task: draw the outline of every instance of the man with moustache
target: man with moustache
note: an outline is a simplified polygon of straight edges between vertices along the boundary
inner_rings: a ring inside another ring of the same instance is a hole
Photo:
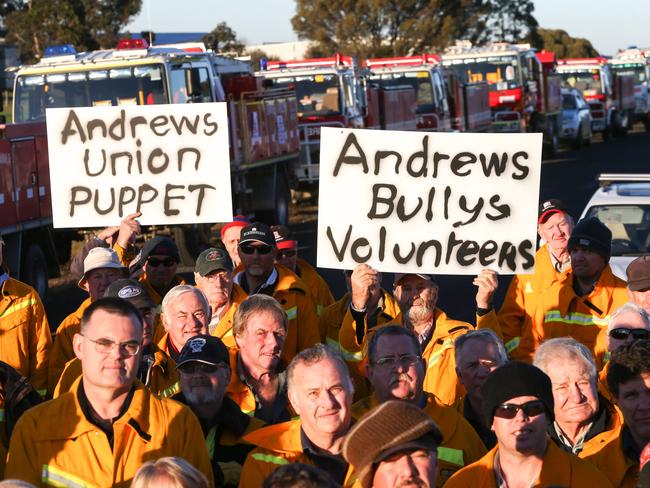
[[[258,447],[249,454],[244,466],[240,483],[241,487],[261,486],[263,480],[281,465],[297,462],[315,465],[329,473],[338,484],[346,487],[353,485],[352,470],[342,455],[343,441],[351,426],[352,421],[351,408],[353,393],[353,385],[344,360],[338,353],[322,344],[318,344],[297,354],[287,369],[291,405],[300,418],[284,423],[263,428],[244,438]]]

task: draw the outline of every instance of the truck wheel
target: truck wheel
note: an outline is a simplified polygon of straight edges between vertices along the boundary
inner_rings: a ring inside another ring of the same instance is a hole
[[[554,129],[550,137],[550,141],[545,145],[544,150],[545,155],[546,159],[554,159],[557,155],[559,143],[559,139],[558,138],[557,133]]]
[[[583,132],[583,127],[581,124],[578,129],[577,137],[576,138],[573,142],[572,146],[574,150],[580,150],[584,143]]]
[[[22,264],[21,268],[20,279],[34,288],[44,301],[48,290],[48,268],[45,256],[41,248],[36,244],[30,244],[27,248],[23,256]]]

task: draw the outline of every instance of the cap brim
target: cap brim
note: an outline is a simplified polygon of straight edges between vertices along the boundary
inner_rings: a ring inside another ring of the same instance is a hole
[[[201,359],[194,358],[190,358],[183,361],[179,362],[176,366],[177,369],[181,368],[184,365],[193,362],[198,362],[214,366],[218,366],[220,364],[228,364],[228,363],[221,361],[223,362],[214,362]]]
[[[239,245],[251,243],[259,243],[273,247],[276,247],[275,241],[272,245],[267,242],[259,239],[253,238],[246,238],[248,239],[240,240]]]
[[[557,208],[555,208],[547,210],[540,215],[538,219],[538,224],[545,222],[545,220],[553,214],[556,213],[565,213],[565,211],[561,209]]]
[[[641,290],[650,288],[650,277],[640,280],[628,282],[628,288],[632,291],[639,291]]]
[[[427,281],[434,282],[434,280],[432,276],[431,275],[414,273],[396,273],[394,277],[393,285],[395,286],[399,285],[399,283],[403,278],[407,276],[412,275],[416,276]]]

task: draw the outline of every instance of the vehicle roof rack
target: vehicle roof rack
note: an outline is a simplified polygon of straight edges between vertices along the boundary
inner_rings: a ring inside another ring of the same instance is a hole
[[[608,186],[617,183],[646,182],[650,182],[650,174],[633,174],[605,173],[598,176],[598,181],[600,186]]]

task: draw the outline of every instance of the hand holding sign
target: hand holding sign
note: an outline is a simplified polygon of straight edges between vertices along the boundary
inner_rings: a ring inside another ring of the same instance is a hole
[[[380,287],[380,275],[378,271],[365,264],[359,264],[353,271],[351,278],[351,302],[353,307],[357,310],[365,310],[373,291]]]
[[[136,212],[129,215],[123,219],[119,228],[119,232],[117,240],[118,245],[125,249],[131,244],[134,244],[137,236],[141,231],[141,227],[139,223],[136,219],[142,216],[142,212]]]
[[[492,306],[492,299],[498,287],[498,277],[496,272],[489,269],[484,269],[479,275],[474,278],[473,283],[478,289],[476,299],[477,308],[490,309]]]

